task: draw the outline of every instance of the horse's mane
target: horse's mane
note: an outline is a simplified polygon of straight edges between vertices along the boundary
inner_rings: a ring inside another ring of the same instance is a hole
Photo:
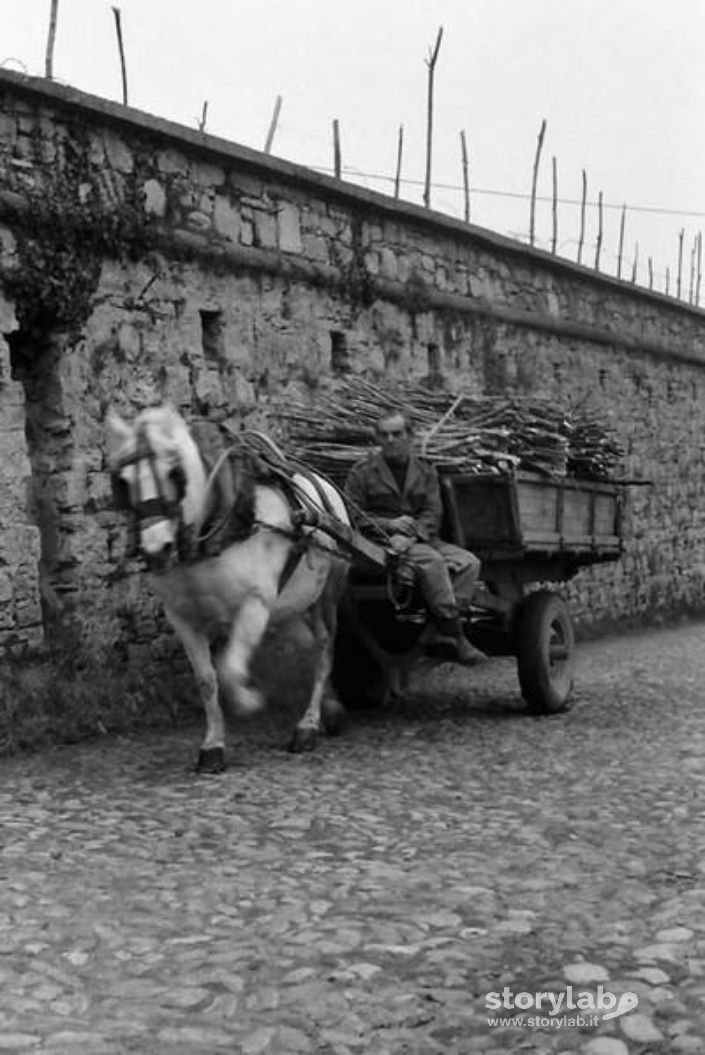
[[[181,453],[181,448],[196,445],[182,416],[169,404],[160,406],[147,408],[139,414],[135,422],[135,426],[149,429],[150,439],[155,445],[155,453],[159,455],[172,454],[176,452]]]

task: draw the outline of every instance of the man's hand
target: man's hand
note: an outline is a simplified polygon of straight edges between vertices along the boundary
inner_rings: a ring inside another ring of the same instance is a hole
[[[414,543],[414,538],[407,535],[395,534],[390,537],[389,544],[390,548],[397,554],[402,554],[409,550]]]
[[[415,537],[417,532],[415,519],[409,515],[403,515],[392,519],[388,523],[388,528],[396,535],[401,535]]]

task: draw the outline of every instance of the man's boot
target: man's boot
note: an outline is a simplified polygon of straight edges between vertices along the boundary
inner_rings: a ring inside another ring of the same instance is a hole
[[[488,657],[481,651],[472,645],[465,636],[463,625],[459,618],[437,620],[437,627],[442,636],[447,639],[452,639],[455,649],[457,662],[465,666],[475,666],[485,661]]]

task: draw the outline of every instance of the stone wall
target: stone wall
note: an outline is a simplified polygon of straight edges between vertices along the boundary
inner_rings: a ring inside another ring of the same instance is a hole
[[[7,649],[13,647],[19,649],[39,647],[42,642],[42,621],[39,597],[39,571],[41,559],[40,533],[36,521],[36,510],[27,440],[25,432],[26,402],[21,384],[12,379],[9,346],[3,335],[14,330],[16,322],[11,304],[0,294],[0,470],[0,507],[2,518],[0,534],[0,640]]]
[[[577,613],[587,622],[702,609],[705,539],[702,433],[705,422],[705,317],[701,311],[431,212],[347,185],[265,155],[53,85],[0,70],[0,358],[0,412],[3,448],[0,538],[0,647],[71,641],[115,648],[146,666],[170,652],[173,644],[125,547],[125,526],[111,509],[101,424],[109,404],[126,414],[166,398],[206,429],[246,421],[273,428],[272,397],[323,398],[338,376],[353,373],[376,379],[422,379],[475,392],[536,394],[563,402],[589,396],[618,430],[628,452],[627,474],[654,481],[632,495],[629,540],[621,563],[581,573],[570,588]]]

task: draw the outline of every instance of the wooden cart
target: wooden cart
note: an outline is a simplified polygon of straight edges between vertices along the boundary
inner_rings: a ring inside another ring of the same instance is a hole
[[[482,561],[481,582],[463,620],[468,638],[489,654],[516,655],[521,692],[529,708],[536,713],[555,713],[566,707],[574,682],[574,631],[568,607],[554,585],[567,581],[586,565],[618,560],[622,551],[625,486],[619,484],[524,474],[512,476],[448,474],[441,477],[445,514],[443,534],[446,539],[474,552]],[[334,677],[337,690],[347,705],[383,699],[396,690],[429,641],[429,619],[418,592],[413,596],[400,590],[389,565],[384,570],[369,552],[356,555],[349,587],[341,611]]]

